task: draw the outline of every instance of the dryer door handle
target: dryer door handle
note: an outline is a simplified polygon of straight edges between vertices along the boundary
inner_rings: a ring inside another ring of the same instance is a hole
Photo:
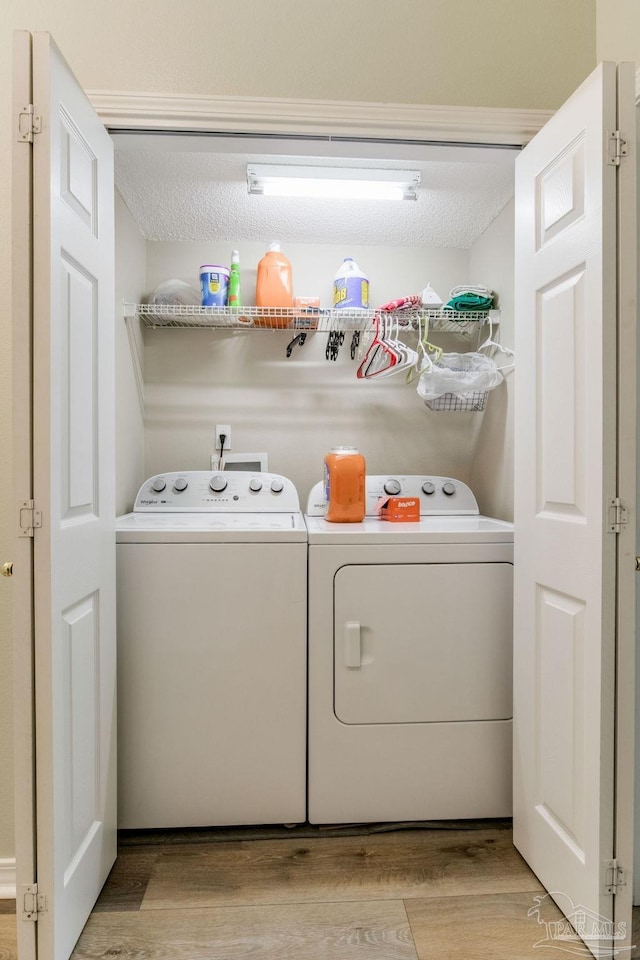
[[[347,668],[356,669],[361,667],[361,626],[359,622],[355,621],[347,621],[344,625],[344,663]]]

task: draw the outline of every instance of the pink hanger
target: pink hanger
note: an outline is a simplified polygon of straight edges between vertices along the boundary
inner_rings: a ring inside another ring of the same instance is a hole
[[[385,339],[386,329],[380,335],[380,328],[381,318],[377,312],[374,317],[374,327],[375,331],[373,339],[357,371],[357,379],[372,378],[391,369],[398,364],[400,357],[390,344]]]

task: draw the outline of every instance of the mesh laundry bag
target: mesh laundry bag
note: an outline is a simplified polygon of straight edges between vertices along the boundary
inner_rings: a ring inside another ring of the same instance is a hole
[[[479,411],[484,409],[488,392],[500,384],[503,379],[503,375],[494,360],[481,353],[463,353],[444,353],[437,362],[428,361],[421,374],[418,382],[417,391],[430,409],[442,411]]]

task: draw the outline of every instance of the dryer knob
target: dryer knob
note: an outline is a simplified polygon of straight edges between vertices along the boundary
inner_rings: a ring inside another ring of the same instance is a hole
[[[183,477],[178,477],[174,483],[174,490],[177,492],[182,492],[187,489],[188,485],[188,481]]]
[[[428,481],[422,484],[422,490],[425,495],[430,496],[434,494],[436,489],[435,484],[432,482]]]
[[[214,492],[220,492],[224,491],[227,487],[227,479],[223,475],[219,474],[213,476],[209,484],[210,489]]]
[[[162,477],[156,477],[153,481],[151,485],[151,490],[157,493],[162,492],[166,487],[166,480]]]
[[[455,494],[456,490],[455,486],[452,482],[447,482],[443,484],[442,491],[447,496],[451,496]]]
[[[252,478],[249,483],[249,489],[253,492],[257,492],[261,490],[263,485],[261,480],[257,478]]]
[[[384,490],[386,494],[392,495],[396,495],[400,494],[401,490],[401,485],[399,481],[394,479],[390,479],[384,483]]]
[[[270,488],[273,493],[280,493],[284,490],[284,485],[283,481],[278,479],[274,479],[270,484]]]

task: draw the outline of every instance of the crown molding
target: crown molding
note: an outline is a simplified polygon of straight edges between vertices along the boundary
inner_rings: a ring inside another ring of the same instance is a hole
[[[552,111],[532,110],[513,110],[505,108],[467,107],[242,97],[198,97],[166,96],[148,93],[116,93],[105,91],[87,91],[88,97],[106,127],[114,130],[119,129],[189,132],[246,133],[258,135],[338,136],[361,138],[479,143],[506,145],[525,145],[552,115]]]

